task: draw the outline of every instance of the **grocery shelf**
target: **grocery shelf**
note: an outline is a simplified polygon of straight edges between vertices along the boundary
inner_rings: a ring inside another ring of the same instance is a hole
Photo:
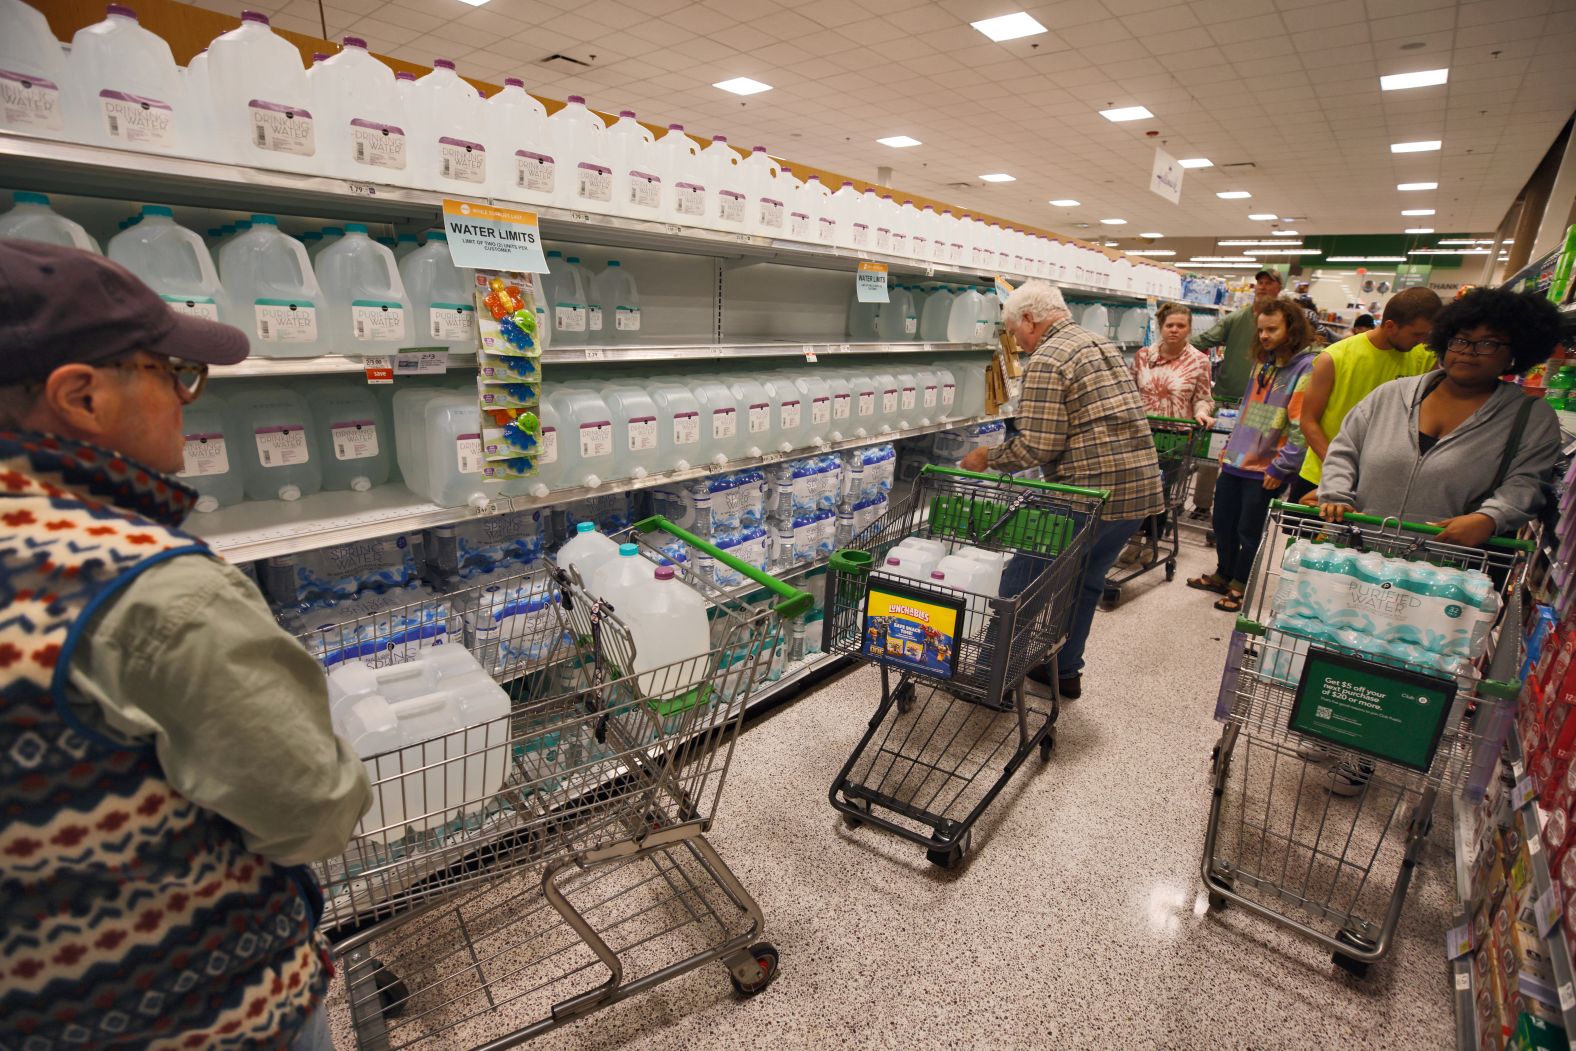
[[[1454,853],[1456,886],[1461,912],[1457,914],[1457,931],[1470,929],[1471,873],[1476,837],[1473,815],[1475,810],[1458,798],[1454,802]],[[1477,1045],[1475,1006],[1475,991],[1473,985],[1472,954],[1468,953],[1447,961],[1450,971],[1455,1003],[1457,1046],[1460,1051],[1476,1051]]]
[[[1007,417],[982,415],[945,421],[783,453],[739,459],[720,466],[708,465],[608,483],[599,487],[559,490],[542,497],[495,495],[486,507],[444,507],[422,500],[400,485],[381,486],[366,492],[322,492],[294,501],[249,501],[190,518],[185,526],[233,564],[375,538],[397,531],[430,528],[480,516],[551,507],[586,498],[654,487],[666,483],[686,481],[716,473],[894,441]]]
[[[1522,976],[1522,990],[1552,1004],[1557,1002],[1567,1033],[1576,1033],[1576,983],[1568,935],[1562,919],[1557,919],[1547,936],[1554,979],[1554,989],[1528,988],[1529,978]],[[1542,815],[1535,795],[1522,806],[1523,827],[1527,830],[1534,888],[1538,899],[1551,892],[1558,894],[1548,863],[1548,853],[1542,847]],[[1526,775],[1518,727],[1509,736],[1507,747],[1513,774],[1519,779]],[[1538,850],[1531,849],[1535,837]]]

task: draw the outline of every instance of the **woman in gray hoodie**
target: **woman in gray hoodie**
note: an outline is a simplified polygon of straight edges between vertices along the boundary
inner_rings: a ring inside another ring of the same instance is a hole
[[[1463,297],[1439,313],[1429,344],[1438,356],[1442,368],[1421,376],[1399,379],[1382,385],[1352,409],[1328,450],[1318,496],[1324,518],[1338,522],[1347,511],[1443,526],[1439,541],[1477,547],[1495,535],[1515,532],[1539,511],[1560,445],[1561,431],[1555,412],[1541,399],[1528,397],[1519,386],[1499,377],[1523,373],[1548,359],[1560,339],[1562,319],[1558,309],[1542,297],[1482,288]]]

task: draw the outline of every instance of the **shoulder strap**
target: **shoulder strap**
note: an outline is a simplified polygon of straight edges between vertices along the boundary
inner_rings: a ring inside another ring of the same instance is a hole
[[[1518,408],[1505,448],[1492,482],[1486,490],[1467,505],[1466,513],[1473,513],[1496,492],[1504,482],[1511,466],[1519,452],[1527,422],[1533,407],[1534,399],[1530,396],[1523,396],[1521,404]]]

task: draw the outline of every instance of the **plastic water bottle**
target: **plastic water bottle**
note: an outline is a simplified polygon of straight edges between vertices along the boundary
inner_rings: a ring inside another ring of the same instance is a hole
[[[183,408],[184,467],[176,476],[200,494],[194,510],[205,513],[241,502],[245,495],[240,444],[236,441],[236,422],[233,412],[222,399],[210,391],[196,402]]]
[[[252,166],[316,174],[326,171],[317,148],[317,124],[311,87],[296,46],[272,32],[267,15],[245,10],[240,27],[216,37],[209,45],[207,67],[215,143],[231,160]]]
[[[929,342],[943,342],[948,340],[948,324],[953,303],[956,297],[948,287],[940,286],[930,291],[920,312],[919,339]]]
[[[554,203],[557,199],[559,183],[557,162],[548,140],[546,111],[542,104],[525,90],[522,79],[509,77],[500,91],[487,100],[485,107],[489,130],[488,151],[495,159],[494,187],[496,193],[505,198],[530,203]]]
[[[657,164],[667,183],[663,209],[664,217],[671,222],[694,226],[702,225],[708,213],[710,198],[707,174],[699,145],[687,135],[682,124],[670,124],[665,134],[655,142]]]
[[[701,409],[701,427],[703,434],[709,434],[711,439],[711,462],[717,466],[746,456],[752,443],[740,401],[729,384],[719,377],[697,377],[691,385]]]
[[[706,225],[725,230],[744,231],[748,197],[747,172],[738,153],[729,145],[726,136],[717,135],[701,153],[708,179],[712,208]]]
[[[254,386],[249,384],[227,393],[226,398],[239,432],[240,460],[246,495],[253,500],[294,500],[319,492],[322,484],[322,455],[314,433],[309,405],[301,395],[287,388]]]
[[[473,86],[457,74],[453,60],[435,58],[432,70],[415,82],[410,91],[407,106],[414,137],[412,148],[412,178],[416,185],[469,194],[484,194],[489,184],[488,158],[485,140],[489,139],[487,114],[484,103]]]
[[[782,236],[786,226],[786,207],[778,165],[767,154],[764,146],[757,145],[743,162],[746,183],[750,194],[750,202],[747,209],[746,231],[765,236]]]
[[[582,584],[588,586],[591,578],[600,567],[619,555],[620,545],[597,529],[595,523],[588,521],[577,522],[575,535],[558,550],[555,559],[560,567],[575,570]]]
[[[714,446],[710,429],[703,425],[704,417],[702,407],[693,390],[682,382],[660,381],[649,386],[650,394],[658,414],[659,459],[664,468],[682,471],[711,462]]]
[[[307,73],[319,110],[318,132],[324,167],[331,174],[347,179],[407,182],[411,163],[410,115],[399,105],[392,70],[369,52],[366,42],[357,36],[345,36],[342,51],[313,66]]]
[[[655,220],[662,218],[664,174],[659,172],[658,152],[632,110],[622,110],[618,119],[605,133],[610,164],[613,170],[613,203],[619,214]]]
[[[593,298],[599,305],[602,317],[601,343],[629,343],[639,340],[642,318],[639,294],[632,276],[619,260],[609,260],[603,272],[593,279]]]
[[[216,267],[202,238],[194,232],[176,224],[169,208],[156,205],[144,205],[141,212],[142,221],[112,238],[107,247],[107,257],[128,269],[162,297],[177,312],[220,321],[219,305],[223,296]]]
[[[111,3],[104,20],[76,31],[67,59],[66,120],[72,137],[103,146],[167,153],[188,153],[191,147],[189,108],[184,82],[166,41],[139,25],[135,11],[125,5]]]
[[[607,148],[605,128],[600,118],[588,109],[582,96],[570,95],[564,107],[548,118],[549,132],[566,180],[564,203],[604,214],[613,211],[613,183]]]
[[[586,345],[588,339],[589,317],[589,290],[585,288],[580,269],[569,264],[560,250],[550,250],[547,254],[549,272],[543,276],[543,288],[550,319],[553,343],[560,347],[577,347]]]
[[[0,128],[21,134],[66,139],[66,105],[61,91],[69,79],[66,57],[42,13],[20,0],[0,0],[0,93]]]
[[[230,317],[251,336],[252,354],[264,357],[301,357],[328,354],[326,303],[303,244],[279,232],[274,216],[253,214],[251,228],[227,240],[219,251],[219,272]]]
[[[314,384],[305,394],[312,413],[317,445],[323,452],[321,472],[323,489],[364,492],[387,482],[393,457],[392,434],[378,400],[365,384]]]
[[[655,566],[636,555],[642,571],[627,575],[637,578],[631,587],[623,570],[623,550],[615,565],[622,571],[615,575],[605,563],[597,579],[613,590],[612,602],[618,619],[628,628],[634,647],[633,670],[639,675],[638,684],[641,697],[683,700],[665,713],[659,703],[658,712],[664,715],[664,731],[677,734],[686,722],[686,715],[700,699],[686,696],[709,678],[711,645],[707,600],[677,578],[674,566]]]
[[[14,206],[0,217],[0,238],[36,241],[98,252],[100,248],[81,225],[58,214],[50,206],[50,199],[44,194],[17,190],[12,196]]]
[[[310,257],[314,264],[321,252],[344,237],[344,228],[339,226],[325,226],[318,231],[319,237],[311,249]]]
[[[962,343],[979,342],[983,340],[984,320],[984,300],[976,288],[969,286],[960,290],[952,301],[946,324],[946,338],[947,342]]]
[[[614,383],[601,387],[601,395],[611,415],[615,455],[613,459],[614,471],[609,477],[640,479],[669,469],[671,464],[664,462],[662,457],[660,416],[655,404],[644,386]]]
[[[407,253],[398,263],[398,270],[414,314],[411,330],[414,343],[423,346],[442,346],[457,350],[475,351],[476,345],[476,314],[471,281],[453,264],[444,232],[430,231],[426,244]]]
[[[366,226],[352,222],[345,227],[345,237],[322,251],[315,262],[315,270],[327,303],[327,325],[326,340],[331,351],[339,353],[379,353],[413,345],[411,323],[412,309],[391,250],[369,238]]]
[[[884,342],[906,342],[918,337],[918,319],[914,312],[912,298],[903,286],[895,286],[889,289],[889,301],[880,312],[877,327],[878,339]]]
[[[745,434],[744,455],[758,457],[768,450],[776,448],[778,444],[774,431],[773,405],[770,397],[761,383],[751,377],[734,377],[729,381],[734,395],[737,399],[741,431]]]

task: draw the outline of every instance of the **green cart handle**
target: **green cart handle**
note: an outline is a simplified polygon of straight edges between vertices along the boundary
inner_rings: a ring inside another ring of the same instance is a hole
[[[786,619],[799,616],[810,610],[814,602],[813,596],[786,583],[731,555],[712,544],[677,526],[658,514],[635,523],[633,528],[637,532],[666,532],[772,592],[782,600],[773,609],[780,618]]]
[[[1184,418],[1161,415],[1150,415],[1145,418],[1152,423],[1159,423],[1179,425],[1195,428],[1201,426],[1196,419]]]
[[[1443,528],[1427,524],[1401,521],[1393,517],[1383,518],[1349,511],[1344,517],[1343,522],[1380,527],[1390,526],[1425,536],[1435,536],[1443,532]],[[1529,541],[1507,538],[1493,537],[1488,542],[1488,546],[1502,551],[1531,552],[1536,545]],[[1270,505],[1272,509],[1308,517],[1319,516],[1318,508],[1307,505],[1274,500]],[[1330,523],[1335,526],[1341,523]]]
[[[995,475],[927,464],[922,469],[921,474],[939,474],[992,482],[1004,482],[1008,484],[1033,488],[1041,490],[1097,499],[1103,501],[1109,499],[1110,490],[1068,486],[1029,479],[1015,478],[1004,474]]]

